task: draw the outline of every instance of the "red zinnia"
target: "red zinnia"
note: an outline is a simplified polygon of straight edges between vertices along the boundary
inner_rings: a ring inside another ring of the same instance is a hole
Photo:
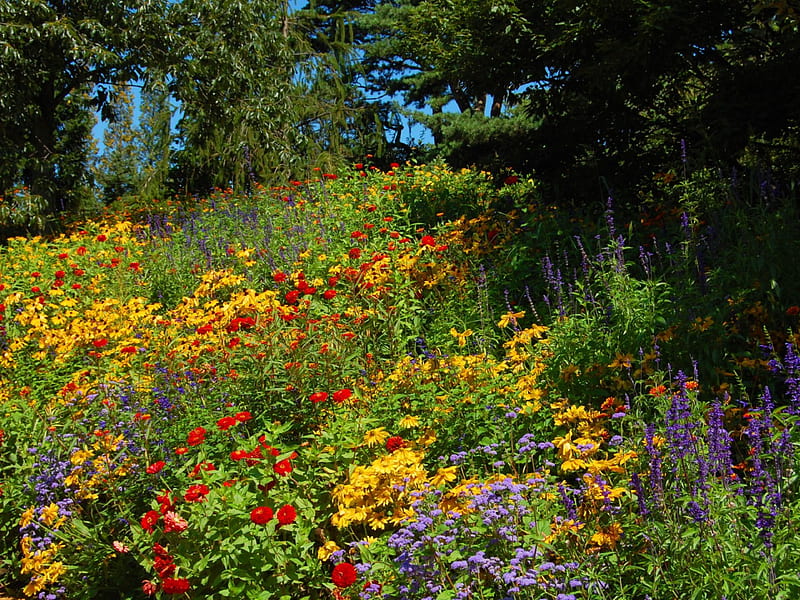
[[[188,433],[187,440],[187,446],[196,446],[202,444],[205,440],[206,430],[202,427],[198,427]]]
[[[234,417],[238,422],[245,422],[251,419],[252,419],[252,414],[248,411],[242,411],[235,414]]]
[[[166,464],[165,461],[160,460],[153,463],[149,465],[146,469],[146,474],[155,474],[159,472],[163,469]]]
[[[392,436],[387,439],[385,445],[386,449],[391,453],[405,446],[406,442],[402,437],[398,436]]]
[[[334,568],[331,577],[333,584],[340,588],[345,588],[355,583],[357,579],[357,572],[355,566],[349,563],[339,563]]]
[[[182,578],[170,578],[163,579],[162,584],[162,588],[164,593],[172,595],[185,594],[190,588],[190,584],[188,579]]]
[[[328,397],[328,393],[319,391],[320,392],[315,392],[310,395],[310,399],[313,403],[317,403],[325,401]]]
[[[160,579],[169,578],[174,574],[177,567],[173,561],[172,557],[168,555],[164,556],[156,556],[153,567]]]
[[[277,518],[279,525],[283,526],[291,524],[295,522],[296,518],[296,511],[294,507],[287,504],[278,509],[277,514]]]
[[[237,449],[230,453],[230,458],[235,461],[242,460],[248,458],[249,452],[245,450],[241,449]]]
[[[159,512],[152,510],[150,510],[143,515],[140,521],[142,528],[149,533],[152,533],[154,527],[157,523],[161,516]]]
[[[291,473],[293,469],[291,463],[289,459],[285,459],[276,463],[273,467],[273,471],[277,474],[282,476]]]
[[[95,339],[92,343],[95,348],[101,348],[107,345],[108,344],[108,340],[104,338],[96,340]]]
[[[218,420],[216,424],[219,430],[226,431],[238,423],[236,418],[231,416],[227,416]]]
[[[250,516],[250,520],[254,523],[258,525],[264,525],[270,521],[273,517],[273,511],[270,507],[264,506],[259,506],[251,511]]]
[[[336,403],[341,403],[349,399],[352,395],[352,389],[341,389],[333,393],[333,401]]]
[[[337,294],[336,290],[331,289],[327,289],[323,294],[323,298],[327,300],[330,300],[334,298]]]
[[[434,237],[429,235],[426,235],[421,238],[420,245],[424,247],[435,247],[436,243]]]
[[[200,502],[204,500],[206,495],[211,491],[208,486],[204,484],[197,484],[189,487],[184,496],[184,500],[188,502]]]

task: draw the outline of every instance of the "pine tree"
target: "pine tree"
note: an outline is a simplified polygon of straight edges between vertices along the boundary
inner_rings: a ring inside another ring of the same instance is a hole
[[[133,96],[126,87],[120,87],[111,105],[112,117],[103,135],[103,151],[99,158],[96,173],[96,180],[101,190],[101,196],[106,204],[135,194],[138,190],[140,164],[138,159],[136,145],[136,133],[134,127],[134,111]]]
[[[163,85],[156,84],[146,87],[142,92],[141,97],[139,122],[136,131],[136,148],[138,153],[139,177],[137,184],[137,194],[144,199],[161,198],[167,194],[170,163],[172,112],[167,88]]]

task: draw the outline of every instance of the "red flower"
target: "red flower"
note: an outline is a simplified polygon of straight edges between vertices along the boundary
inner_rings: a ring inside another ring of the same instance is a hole
[[[54,273],[54,277],[57,279],[62,279],[65,277],[66,273],[62,270],[59,270]]]
[[[248,411],[242,411],[235,414],[234,417],[238,422],[244,422],[248,421],[252,419],[252,414]]]
[[[212,331],[213,327],[213,326],[209,324],[197,328],[196,333],[200,335],[206,334]]]
[[[519,182],[519,177],[514,175],[509,175],[511,176],[507,176],[504,180],[504,185],[511,185],[515,184]]]
[[[196,446],[202,444],[205,440],[206,432],[205,428],[201,427],[197,427],[188,434],[187,441],[187,446]]]
[[[359,248],[351,248],[348,253],[349,258],[352,259],[359,259],[361,256],[361,249]]]
[[[168,555],[164,556],[157,556],[154,560],[154,568],[159,577],[163,579],[170,577],[174,574],[176,567],[171,556]]]
[[[169,491],[165,491],[155,497],[159,504],[159,510],[161,514],[165,514],[170,511],[174,509],[174,503],[170,496]]]
[[[799,314],[800,314],[800,306],[794,305],[786,309],[786,315],[791,316],[795,316]]]
[[[96,340],[95,339],[92,343],[95,348],[101,348],[107,345],[108,344],[108,340],[104,338]]]
[[[327,290],[323,293],[323,298],[327,300],[330,300],[334,298],[337,294],[336,290],[331,289]]]
[[[296,518],[296,511],[294,507],[287,504],[278,509],[277,514],[277,518],[279,525],[283,526],[291,524],[295,522]]]
[[[352,389],[341,389],[333,393],[333,398],[332,398],[335,403],[341,403],[349,399],[352,395]]]
[[[218,420],[216,424],[219,430],[226,431],[238,423],[236,418],[231,416],[227,416]]]
[[[143,515],[140,521],[142,528],[149,533],[152,533],[154,527],[158,522],[161,516],[159,512],[152,510],[150,510]]]
[[[317,403],[325,401],[328,397],[328,393],[319,391],[311,394],[309,398],[313,403]]]
[[[402,437],[398,436],[392,436],[387,439],[385,445],[386,449],[391,453],[405,446],[406,442]]]
[[[251,511],[250,516],[250,521],[258,525],[264,525],[270,521],[273,517],[273,511],[270,507],[264,506],[259,506]]]
[[[166,463],[163,461],[156,461],[148,466],[146,469],[146,474],[155,474],[161,471],[165,467]]]
[[[105,234],[101,234],[96,237],[96,241],[101,242],[103,242],[107,240],[107,236]]]
[[[210,491],[209,487],[204,484],[197,484],[189,487],[184,496],[184,500],[188,502],[202,502]]]
[[[243,460],[247,458],[249,454],[247,450],[239,449],[231,452],[230,454],[230,458],[235,461]]]
[[[169,577],[164,579],[162,583],[162,588],[164,593],[172,595],[185,594],[190,588],[190,584],[188,579],[182,578],[173,578]]]
[[[272,274],[273,279],[276,283],[280,283],[284,282],[288,279],[288,275],[282,271],[278,271]]]
[[[282,476],[287,475],[292,472],[293,468],[289,459],[285,459],[276,463],[273,467],[273,471],[277,474]]]
[[[180,533],[188,529],[188,521],[173,511],[169,511],[164,514],[164,533],[173,532]]]
[[[391,162],[393,163],[390,163],[390,168],[395,169],[400,167],[400,164],[395,162]]]
[[[131,354],[136,353],[137,349],[136,346],[132,345],[130,346],[126,346],[120,349],[120,352],[126,354]]]
[[[287,292],[285,296],[286,301],[288,304],[292,304],[296,303],[300,296],[301,292],[298,290],[292,290]]]
[[[430,235],[426,235],[421,238],[420,245],[424,247],[435,247],[436,243],[434,237]]]
[[[149,580],[142,580],[142,590],[145,595],[150,596],[154,596],[157,591],[157,585]]]
[[[339,563],[334,568],[331,577],[333,584],[340,588],[345,588],[355,583],[357,579],[357,572],[355,567],[349,563]]]
[[[203,461],[196,465],[191,471],[189,476],[193,478],[197,476],[201,470],[209,472],[211,471],[215,471],[216,469],[215,465],[211,462]]]
[[[175,449],[175,453],[178,455],[182,455],[187,453],[190,450],[186,447],[179,447]]]
[[[337,175],[328,173],[324,173],[323,176],[325,178],[330,180],[334,180],[338,178],[338,176]]]

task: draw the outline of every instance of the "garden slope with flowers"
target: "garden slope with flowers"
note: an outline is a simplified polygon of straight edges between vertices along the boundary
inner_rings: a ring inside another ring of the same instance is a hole
[[[715,239],[697,206],[666,201],[622,225],[611,200],[599,224],[545,205],[534,181],[511,176],[496,183],[488,173],[396,164],[389,172],[356,164],[354,170],[240,196],[227,189],[191,202],[163,201],[108,213],[54,238],[11,239],[0,253],[0,529],[2,590],[45,600],[115,598],[392,599],[798,598],[798,418],[800,411],[800,359],[796,351],[798,304],[790,260],[798,241],[782,224],[791,222],[791,204],[772,204],[759,230],[736,231],[733,222],[716,222]],[[786,263],[756,286],[760,265],[745,264],[747,245],[766,246]],[[723,205],[727,215],[753,208]],[[665,198],[687,198],[684,189]]]

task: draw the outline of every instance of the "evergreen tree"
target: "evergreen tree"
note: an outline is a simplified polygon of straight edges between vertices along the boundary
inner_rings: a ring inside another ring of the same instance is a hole
[[[172,134],[171,129],[172,112],[167,87],[163,84],[155,84],[143,88],[140,100],[140,115],[137,131],[137,143],[139,171],[139,178],[137,184],[137,194],[146,200],[154,198],[163,198],[168,192]]]
[[[106,204],[139,192],[140,164],[137,149],[137,138],[134,126],[134,110],[133,95],[127,87],[122,87],[117,93],[111,107],[111,119],[103,134],[103,151],[99,158],[95,178],[101,189],[101,197]]]

